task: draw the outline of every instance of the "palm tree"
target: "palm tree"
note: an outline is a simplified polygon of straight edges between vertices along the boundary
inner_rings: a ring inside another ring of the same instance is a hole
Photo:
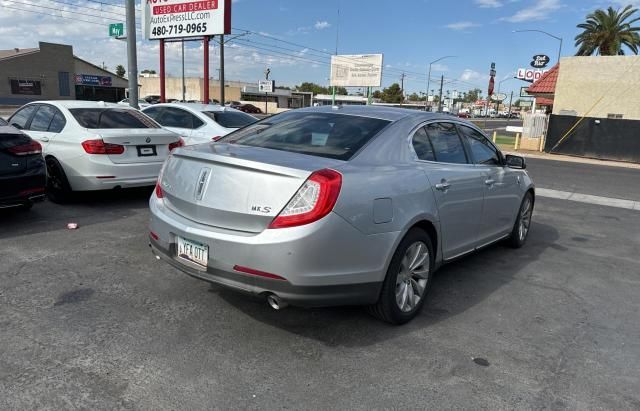
[[[579,48],[576,55],[583,56],[587,56],[595,54],[604,55],[625,55],[622,45],[628,47],[634,54],[638,54],[638,50],[640,46],[640,26],[633,27],[632,24],[640,20],[640,17],[631,18],[638,9],[628,5],[622,11],[613,9],[611,6],[606,11],[599,9],[594,12],[587,15],[586,22],[576,26],[584,31],[575,37],[575,46]]]

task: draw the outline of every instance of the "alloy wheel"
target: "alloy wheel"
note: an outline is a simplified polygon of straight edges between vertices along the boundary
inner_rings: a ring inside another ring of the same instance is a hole
[[[527,236],[529,229],[531,221],[532,211],[532,204],[531,199],[527,196],[521,208],[520,217],[520,223],[518,229],[518,233],[520,241],[524,241]]]
[[[429,277],[430,265],[430,260],[429,249],[425,243],[419,241],[412,244],[407,249],[400,265],[400,269],[397,275],[395,295],[398,308],[403,312],[410,312],[416,307],[424,296]]]

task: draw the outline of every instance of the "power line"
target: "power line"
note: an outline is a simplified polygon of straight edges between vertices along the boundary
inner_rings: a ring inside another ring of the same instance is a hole
[[[101,13],[112,14],[123,18],[127,17],[123,14],[112,11],[108,11],[100,9],[93,8],[89,8],[87,9]],[[76,8],[80,6],[81,5],[77,3],[73,3],[59,0],[45,0],[52,2],[76,7]],[[66,10],[58,10],[61,11],[68,11]]]
[[[37,4],[21,2],[13,0],[3,0],[5,1],[21,5],[25,5],[45,9],[57,11],[63,13],[67,13],[103,19],[108,20],[110,19],[103,16],[91,14],[83,13],[75,11],[60,10],[59,8],[48,7]],[[25,11],[32,11],[30,10],[22,10]],[[114,21],[113,19],[110,21]],[[52,1],[54,0],[49,0]],[[21,10],[23,9],[18,9]]]

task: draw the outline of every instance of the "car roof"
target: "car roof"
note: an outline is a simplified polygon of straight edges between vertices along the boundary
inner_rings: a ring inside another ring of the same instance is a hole
[[[185,108],[193,110],[199,112],[209,111],[210,112],[221,112],[228,111],[239,112],[237,110],[219,105],[215,104],[189,103],[174,102],[172,103],[162,103],[153,105],[150,107],[174,107]]]
[[[65,108],[69,109],[80,108],[118,108],[121,109],[127,107],[116,103],[112,103],[101,101],[94,101],[72,100],[42,100],[40,101],[34,101],[33,104],[43,103],[52,104],[56,106]]]
[[[391,121],[396,121],[407,118],[412,118],[416,120],[423,120],[423,121],[439,119],[451,119],[451,116],[443,114],[423,111],[412,109],[407,109],[391,107],[383,107],[359,105],[343,105],[341,106],[324,106],[307,108],[295,110],[301,112],[330,113],[360,116],[374,118]]]

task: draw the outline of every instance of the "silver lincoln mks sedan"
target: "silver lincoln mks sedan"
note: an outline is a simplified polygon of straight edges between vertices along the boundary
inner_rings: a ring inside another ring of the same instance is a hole
[[[373,315],[397,325],[411,320],[423,307],[434,270],[443,264],[501,239],[518,248],[526,242],[534,204],[534,187],[521,156],[503,155],[474,124],[449,116],[409,110],[352,106],[301,109],[274,116],[239,130],[214,143],[179,148],[167,159],[151,200],[150,244],[155,255],[195,278],[264,297],[277,310],[290,304],[299,306],[368,305]]]

